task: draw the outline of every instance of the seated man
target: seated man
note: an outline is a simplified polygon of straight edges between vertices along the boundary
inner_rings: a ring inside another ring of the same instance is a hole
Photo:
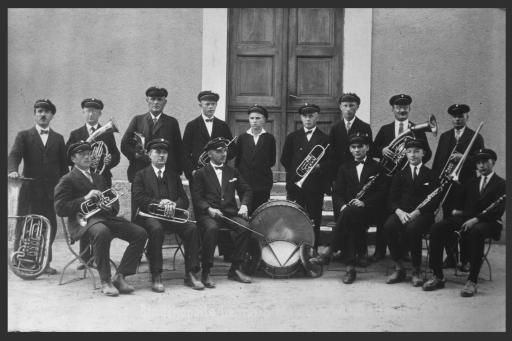
[[[164,217],[158,218],[139,215],[135,217],[135,222],[146,229],[149,238],[147,249],[152,277],[152,290],[156,292],[165,292],[161,277],[163,259],[162,254],[162,247],[164,239],[164,229],[177,233],[184,242],[185,256],[185,284],[196,290],[204,289],[203,284],[195,277],[194,273],[199,271],[199,235],[196,225],[190,222],[180,223],[166,220],[176,216],[183,219],[176,211],[176,207],[185,211],[189,205],[189,201],[183,188],[180,177],[171,169],[166,168],[168,154],[169,142],[162,138],[152,139],[147,144],[148,155],[151,160],[151,165],[137,172],[133,184],[133,199],[137,207],[145,213],[149,212],[150,206],[159,210]]]
[[[215,284],[210,276],[210,269],[213,265],[214,254],[217,243],[219,225],[230,228],[235,247],[232,257],[232,263],[227,278],[248,284],[252,281],[250,277],[242,272],[241,267],[244,256],[247,250],[248,243],[252,233],[238,225],[248,226],[248,207],[252,198],[252,190],[237,170],[225,164],[227,156],[227,146],[225,142],[213,139],[204,146],[210,158],[210,163],[194,173],[194,185],[192,189],[192,199],[197,210],[195,214],[202,234],[202,282],[207,287],[213,288]],[[238,210],[235,194],[235,189],[239,196],[241,205]],[[239,224],[232,223],[229,219]]]
[[[391,255],[395,264],[395,271],[388,278],[386,283],[391,284],[402,282],[406,277],[406,272],[403,262],[404,248],[410,250],[413,269],[412,278],[412,285],[416,287],[424,284],[420,274],[422,251],[422,236],[434,221],[434,212],[440,201],[432,200],[421,207],[419,206],[436,187],[436,178],[433,172],[421,162],[425,152],[425,142],[420,139],[411,139],[405,143],[406,152],[408,163],[406,167],[395,174],[392,179],[389,200],[393,214],[388,217],[384,225],[384,229]]]
[[[493,169],[497,158],[496,153],[490,149],[480,149],[474,155],[474,159],[480,177],[475,177],[467,181],[460,193],[450,217],[432,225],[430,237],[430,254],[429,265],[433,272],[433,277],[423,285],[423,290],[430,291],[443,288],[445,283],[442,267],[443,246],[448,238],[457,230],[468,238],[470,249],[470,271],[467,282],[461,292],[462,297],[472,297],[477,291],[477,283],[483,256],[485,238],[499,239],[501,233],[502,225],[499,221],[505,210],[505,202],[496,200],[506,193],[506,181],[496,174]]]
[[[80,141],[70,145],[67,153],[74,165],[73,169],[61,178],[55,189],[55,210],[59,216],[68,217],[68,226],[72,240],[86,239],[92,246],[93,254],[102,285],[102,293],[108,296],[116,296],[120,293],[130,293],[134,291],[134,287],[126,282],[125,276],[134,274],[141,257],[147,237],[147,233],[143,228],[115,215],[119,212],[119,202],[117,201],[109,205],[101,201],[102,193],[108,188],[103,177],[90,172],[91,154],[92,149],[90,143]],[[111,279],[110,258],[110,246],[112,238],[119,238],[128,242],[129,244],[118,267],[118,271],[113,280]],[[77,214],[81,212],[81,204],[86,201],[97,202],[100,211],[92,216],[82,225],[77,218]]]

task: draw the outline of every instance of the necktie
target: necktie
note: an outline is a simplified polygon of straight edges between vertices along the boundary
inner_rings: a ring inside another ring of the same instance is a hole
[[[157,118],[153,118],[153,125],[155,125],[157,121]]]
[[[483,176],[483,179],[481,183],[480,189],[480,193],[482,193],[486,185],[487,181],[487,177],[485,176]]]
[[[459,130],[455,130],[455,138],[457,142],[458,142],[461,136],[461,131]]]
[[[413,170],[413,172],[412,176],[413,182],[416,180],[417,174],[417,166],[415,166]]]
[[[346,121],[346,127],[347,133],[348,133],[351,127],[351,122],[350,121]]]
[[[403,122],[400,122],[399,125],[399,129],[398,134],[399,134],[403,133],[404,129],[404,126]]]
[[[40,133],[40,135],[49,134],[49,130],[41,130]]]
[[[95,127],[91,127],[91,131],[92,133],[96,131],[96,128]]]
[[[162,178],[162,171],[160,170],[158,170],[158,179],[161,180]]]
[[[205,122],[213,122],[213,118],[207,118],[206,120],[205,118]]]

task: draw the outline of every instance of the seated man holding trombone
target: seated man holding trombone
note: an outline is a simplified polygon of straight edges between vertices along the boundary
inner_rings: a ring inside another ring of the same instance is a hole
[[[118,192],[107,186],[104,179],[101,175],[90,172],[92,147],[88,142],[80,141],[70,145],[67,153],[74,165],[73,169],[61,178],[55,189],[54,195],[56,212],[59,216],[68,217],[68,226],[72,240],[86,239],[92,245],[93,255],[102,284],[102,293],[108,296],[116,296],[120,293],[128,294],[134,291],[134,287],[126,282],[125,276],[134,274],[141,257],[147,237],[147,233],[143,228],[115,215],[119,212]],[[119,238],[128,242],[129,244],[118,267],[118,271],[113,280],[111,279],[110,258],[110,243],[113,238]]]
[[[162,253],[162,247],[164,239],[164,229],[177,233],[184,242],[185,256],[185,284],[195,290],[201,290],[205,287],[196,277],[195,273],[199,271],[199,235],[196,225],[190,220],[188,211],[189,201],[183,188],[180,177],[173,170],[166,168],[168,154],[169,142],[161,137],[149,141],[147,145],[148,155],[152,164],[137,172],[133,184],[133,200],[138,208],[135,218],[135,222],[146,229],[149,238],[147,250],[152,276],[152,291],[160,293],[165,291],[161,278],[163,258]]]

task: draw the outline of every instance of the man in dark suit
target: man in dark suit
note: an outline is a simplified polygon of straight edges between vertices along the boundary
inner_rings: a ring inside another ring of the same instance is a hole
[[[330,185],[329,161],[326,155],[317,163],[301,187],[296,186],[296,182],[303,178],[298,176],[296,172],[297,168],[316,145],[321,145],[324,149],[328,144],[328,136],[317,127],[317,122],[319,117],[320,109],[316,104],[306,104],[298,109],[303,125],[303,127],[291,133],[286,137],[280,161],[285,168],[286,172],[286,182],[287,200],[294,201],[301,205],[314,222],[315,244],[314,246],[316,250],[319,240],[320,228],[324,195],[328,190]],[[315,153],[316,157],[320,153]]]
[[[232,136],[231,132],[227,124],[223,121],[214,116],[219,98],[219,95],[211,91],[201,91],[197,96],[201,110],[200,115],[191,121],[187,123],[184,131],[183,138],[184,166],[184,173],[188,180],[190,185],[192,185],[194,171],[198,169],[198,161],[199,157],[202,153],[207,142],[214,138],[221,137],[231,140]]]
[[[197,210],[196,217],[202,236],[202,283],[210,283],[210,287],[214,287],[215,283],[210,277],[210,272],[213,262],[219,227],[224,226],[231,229],[231,235],[234,241],[235,248],[231,258],[232,262],[228,275],[229,279],[245,283],[249,283],[253,280],[242,272],[241,267],[251,236],[251,232],[243,227],[248,227],[248,209],[252,196],[252,190],[237,170],[225,164],[227,157],[227,144],[221,139],[209,141],[205,147],[210,159],[209,164],[194,173],[194,185],[192,189],[192,199]],[[235,190],[240,198],[240,208],[238,208],[235,196]]]
[[[379,177],[375,178],[379,172],[379,164],[368,156],[370,140],[367,135],[356,133],[349,137],[350,152],[353,156],[353,160],[346,160],[339,169],[336,179],[336,186],[333,191],[333,196],[337,197],[343,207],[331,236],[331,245],[327,247],[325,253],[309,261],[319,263],[325,263],[335,250],[340,248],[342,239],[346,240],[344,253],[346,257],[345,261],[347,268],[343,281],[346,285],[353,283],[356,277],[356,257],[365,257],[367,253],[356,255],[361,249],[361,245],[367,248],[365,235],[370,221],[369,218],[381,203],[384,196],[383,187]],[[362,195],[359,194],[365,186],[369,186]]]
[[[168,93],[166,89],[152,86],[146,90],[146,101],[148,104],[149,112],[134,117],[131,121],[121,140],[121,152],[126,156],[129,161],[127,172],[129,182],[133,183],[136,172],[150,165],[151,161],[145,152],[146,144],[149,141],[156,138],[163,138],[170,142],[168,159],[166,166],[171,169],[179,175],[182,173],[183,148],[180,130],[178,121],[174,118],[163,113],[163,110],[167,102],[167,97]],[[132,196],[131,205],[132,221],[136,208]],[[135,138],[139,134],[142,138]]]
[[[404,253],[402,249],[406,248],[410,251],[413,269],[412,276],[412,285],[416,287],[423,284],[420,272],[422,252],[422,236],[434,221],[434,212],[440,202],[436,200],[431,200],[423,205],[423,202],[436,187],[436,179],[434,173],[421,162],[426,148],[426,140],[412,139],[405,144],[407,158],[409,163],[404,169],[399,171],[393,176],[389,196],[389,201],[392,213],[385,222],[384,229],[391,255],[395,264],[395,271],[387,279],[388,285],[404,281],[406,277],[406,271],[402,262]]]
[[[433,272],[433,277],[423,285],[423,290],[430,291],[445,287],[445,281],[442,268],[443,245],[448,238],[457,231],[468,239],[470,250],[470,272],[466,283],[460,294],[464,297],[472,297],[477,291],[477,282],[484,252],[484,242],[486,238],[500,239],[502,227],[501,218],[505,210],[505,205],[504,201],[495,205],[491,206],[499,198],[506,193],[506,181],[494,172],[494,166],[497,159],[496,153],[490,149],[480,149],[474,155],[473,160],[481,177],[474,177],[466,182],[455,205],[451,216],[439,222],[432,225],[430,237],[430,254],[429,265]]]
[[[450,156],[454,153],[464,154],[476,131],[471,129],[466,125],[469,118],[470,107],[465,104],[453,104],[448,108],[448,112],[451,116],[453,128],[441,134],[437,147],[432,168],[436,175],[440,176],[448,161]],[[468,158],[463,165],[459,175],[459,184],[453,183],[451,189],[446,198],[442,206],[444,219],[449,218],[456,203],[455,201],[458,195],[457,192],[461,191],[465,183],[470,179],[475,176],[476,165],[474,160]],[[457,263],[456,255],[453,252],[457,247],[454,239],[447,243],[446,247],[447,257],[444,263],[444,267],[455,267]],[[468,154],[472,155],[478,150],[484,148],[484,141],[481,135],[478,134]],[[461,249],[461,268],[468,270],[466,255]]]
[[[81,141],[69,146],[68,156],[74,164],[73,170],[61,178],[55,189],[55,208],[58,215],[64,217],[68,217],[68,226],[72,240],[86,239],[92,246],[96,266],[99,273],[102,285],[102,293],[108,296],[116,296],[120,293],[130,293],[134,291],[134,287],[126,282],[125,277],[135,273],[142,254],[147,237],[146,231],[141,227],[116,216],[119,210],[119,200],[109,203],[102,200],[102,193],[108,188],[103,177],[90,172],[92,146],[87,142]],[[119,238],[129,243],[118,267],[118,272],[112,281],[110,265],[110,246],[112,238]],[[80,223],[76,215],[81,212],[81,204],[87,201],[96,202],[100,211],[88,218],[85,223]]]
[[[381,162],[384,155],[388,157],[393,157],[394,153],[388,147],[391,142],[398,136],[415,124],[409,121],[412,99],[409,95],[403,94],[399,94],[391,97],[389,103],[391,106],[391,110],[395,118],[394,122],[382,126],[375,137],[374,145],[373,156],[379,158]],[[386,218],[391,212],[383,212],[379,215],[383,217],[377,225],[376,246],[374,257],[375,260],[384,258],[386,253],[386,244],[383,229],[383,224]],[[427,140],[426,134],[423,130],[419,132],[414,132],[414,137],[423,140],[426,144],[422,163],[426,163],[430,160],[432,153]],[[387,183],[390,185],[391,181]]]
[[[162,247],[164,239],[164,230],[168,230],[178,234],[184,242],[185,258],[185,285],[197,290],[201,290],[205,287],[196,277],[194,273],[199,272],[199,233],[195,224],[190,221],[186,222],[166,221],[175,217],[185,219],[182,213],[175,209],[186,210],[190,204],[182,185],[180,177],[170,169],[166,169],[169,143],[165,139],[159,138],[147,142],[148,154],[151,160],[151,165],[137,172],[134,181],[132,194],[135,202],[139,209],[147,214],[151,206],[158,209],[162,218],[143,216],[137,215],[135,222],[146,229],[149,238],[147,250],[152,278],[152,290],[160,293],[165,291],[161,276],[163,260],[162,253]]]
[[[52,246],[57,230],[57,224],[53,199],[53,191],[60,177],[68,172],[66,152],[63,136],[50,128],[50,123],[56,112],[56,106],[48,99],[36,100],[34,107],[34,116],[35,126],[27,130],[22,131],[17,134],[14,144],[8,157],[8,176],[12,178],[19,178],[18,167],[23,159],[24,165],[23,176],[34,179],[20,194],[20,201],[27,205],[20,205],[19,215],[34,214],[40,214],[49,219],[51,226],[49,260],[45,273],[50,274],[57,274],[56,270],[49,265],[52,259]]]

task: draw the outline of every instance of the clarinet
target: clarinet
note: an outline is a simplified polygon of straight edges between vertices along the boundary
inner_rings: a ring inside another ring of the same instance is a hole
[[[485,214],[486,214],[493,209],[503,202],[506,198],[506,194],[502,194],[497,200],[493,202],[486,208],[480,212],[480,215]],[[457,235],[459,239],[462,237],[462,233],[466,231],[465,230],[462,230],[458,231],[454,231]]]
[[[416,210],[418,210],[422,208],[426,205],[434,198],[440,194],[445,190],[445,187],[450,183],[448,182],[444,182],[428,195],[416,208]]]
[[[354,199],[360,200],[366,193],[368,190],[375,182],[381,174],[382,173],[378,173],[378,174],[371,176],[367,182],[365,183],[361,189],[356,195]],[[342,213],[347,206],[347,204],[344,204],[340,210],[340,213]]]

